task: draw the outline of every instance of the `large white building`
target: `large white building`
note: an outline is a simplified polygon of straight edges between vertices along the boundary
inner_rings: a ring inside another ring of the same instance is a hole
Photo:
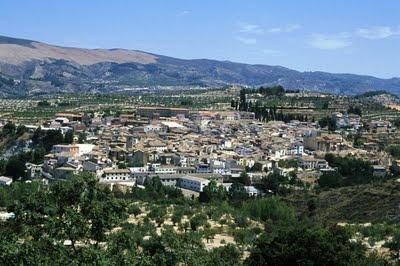
[[[126,181],[130,181],[134,180],[131,178],[130,170],[128,169],[105,169],[101,177],[101,181],[106,182],[113,182]]]
[[[179,186],[182,188],[198,192],[202,192],[204,187],[208,185],[211,182],[207,179],[201,178],[200,177],[188,176],[183,176],[185,177],[181,177],[179,181]]]

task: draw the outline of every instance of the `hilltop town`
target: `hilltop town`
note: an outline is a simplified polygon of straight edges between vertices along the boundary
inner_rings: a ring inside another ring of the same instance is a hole
[[[225,252],[228,244],[239,245],[241,250],[236,256],[239,261],[254,260],[251,239],[258,239],[267,219],[281,224],[284,214],[306,216],[318,223],[323,222],[353,230],[348,237],[361,242],[363,247],[384,257],[391,253],[388,245],[399,223],[397,195],[381,194],[389,188],[394,191],[399,187],[400,159],[400,123],[398,109],[398,98],[385,92],[370,93],[354,97],[286,90],[278,86],[251,89],[234,87],[212,90],[184,90],[177,96],[166,90],[142,94],[110,95],[106,97],[99,95],[63,96],[30,100],[3,100],[1,145],[2,149],[1,172],[3,220],[12,221],[15,213],[8,195],[18,188],[18,184],[43,184],[53,189],[60,182],[77,182],[77,177],[89,175],[97,185],[109,191],[126,202],[115,206],[128,206],[129,217],[121,220],[145,230],[144,224],[151,222],[154,226],[150,234],[161,236],[168,226],[173,226],[173,232],[186,232],[190,226],[193,234],[201,233],[203,246],[210,252]],[[255,208],[286,208],[286,203],[294,208],[265,217],[269,211],[259,213]],[[375,235],[369,230],[385,227],[386,233]],[[221,204],[227,200],[234,209],[224,209]],[[368,196],[371,186],[379,191]],[[338,202],[329,203],[335,196]],[[208,219],[200,213],[209,213]],[[148,233],[143,232],[142,242]],[[351,208],[359,209],[360,215]]]

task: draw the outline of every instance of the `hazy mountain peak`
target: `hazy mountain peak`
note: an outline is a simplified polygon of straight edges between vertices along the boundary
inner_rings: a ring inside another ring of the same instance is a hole
[[[70,61],[82,65],[89,65],[103,62],[124,63],[133,62],[143,64],[156,63],[156,56],[145,53],[131,50],[117,49],[89,49],[66,47],[56,46],[34,41],[5,37],[0,35],[0,61],[10,64],[19,65],[34,60],[44,60],[53,59]]]
[[[185,60],[138,51],[119,48],[111,49],[97,49],[75,48],[57,46],[35,41],[0,36],[0,93],[7,94],[46,93],[56,91],[102,91],[107,92],[117,89],[134,86],[177,85],[184,86],[191,85],[214,86],[222,86],[232,84],[255,86],[280,84],[288,89],[316,90],[334,93],[355,94],[373,90],[385,90],[393,93],[400,94],[400,79],[396,78],[388,79],[381,79],[369,76],[346,74],[335,74],[317,71],[313,72],[300,72],[280,66],[254,65],[223,61],[203,59]],[[16,79],[22,82],[9,82],[9,77]]]

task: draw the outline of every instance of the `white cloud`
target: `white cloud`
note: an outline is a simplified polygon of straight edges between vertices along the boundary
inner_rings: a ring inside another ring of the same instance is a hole
[[[396,30],[388,26],[376,26],[378,27],[365,28],[361,28],[357,30],[357,35],[364,38],[371,39],[382,39],[390,37],[395,35],[399,35],[400,33],[400,29]]]
[[[262,52],[267,55],[270,56],[281,56],[282,54],[282,52],[278,50],[270,49],[263,49]]]
[[[348,33],[341,33],[333,35],[329,35],[317,34],[313,35],[310,41],[310,45],[316,48],[326,50],[339,49],[347,47],[351,45],[350,36]]]
[[[236,39],[244,44],[248,44],[248,45],[252,44],[256,44],[257,42],[258,41],[254,38],[247,38],[238,36],[237,38],[236,36]]]
[[[280,27],[276,27],[268,29],[268,32],[273,33],[285,33],[294,31],[301,28],[301,25],[297,24],[291,24]]]
[[[258,24],[254,24],[243,22],[241,23],[239,23],[239,32],[243,33],[256,34],[260,34],[264,32],[264,31],[261,26],[257,25]]]
[[[184,10],[179,12],[175,15],[178,17],[186,16],[186,15],[190,14],[190,11],[186,10]]]

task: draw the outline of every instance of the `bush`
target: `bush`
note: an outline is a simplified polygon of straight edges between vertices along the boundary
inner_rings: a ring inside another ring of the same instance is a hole
[[[280,200],[276,197],[270,197],[272,198],[260,199],[252,199],[244,203],[242,209],[243,212],[253,219],[266,222],[267,221],[282,223],[289,223],[294,221],[296,217],[294,208],[286,204]]]
[[[131,214],[133,214],[135,217],[141,213],[141,209],[137,205],[133,204],[134,205],[130,205],[128,209],[128,213]]]
[[[347,231],[342,228],[324,228],[303,222],[293,224],[290,226],[276,228],[270,235],[264,234],[256,241],[255,247],[252,251],[250,257],[245,261],[245,265],[365,265],[365,248],[359,243],[350,242],[351,235]]]
[[[335,188],[339,187],[343,185],[343,177],[336,171],[328,171],[330,172],[325,172],[322,174],[318,180],[318,183],[321,188]]]

